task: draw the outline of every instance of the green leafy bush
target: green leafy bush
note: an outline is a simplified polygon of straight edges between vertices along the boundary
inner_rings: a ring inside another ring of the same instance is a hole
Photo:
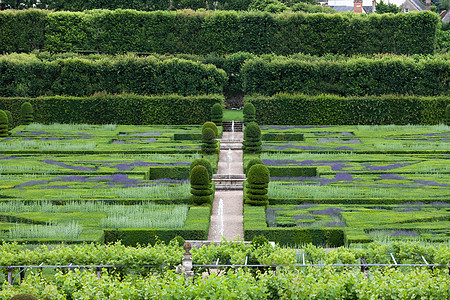
[[[277,14],[255,11],[244,12],[228,11],[163,11],[147,12],[119,9],[114,11],[100,10],[80,12],[16,11],[1,12],[0,33],[0,51],[17,52],[28,52],[34,49],[56,52],[83,51],[116,54],[127,52],[156,53],[185,53],[200,54],[217,53],[222,54],[243,51],[259,54],[270,53],[285,55],[296,53],[309,53],[315,55],[323,55],[327,53],[337,53],[348,55],[363,53],[431,54],[435,52],[436,34],[439,18],[437,14],[426,12],[402,14],[378,14],[362,15],[285,13]],[[247,9],[249,0],[235,0],[229,3],[219,3],[219,6]],[[188,1],[174,1],[173,7],[205,6],[206,2]],[[160,9],[167,9],[167,2],[148,6]],[[281,5],[272,5],[269,9],[276,11],[283,9]],[[127,8],[135,6],[127,4]]]
[[[223,112],[223,110],[221,104],[217,103],[213,105],[211,109],[211,121],[217,125],[218,126],[222,126]]]
[[[450,104],[448,104],[445,110],[446,122],[447,125],[450,125]]]
[[[247,123],[251,122],[255,122],[255,117],[256,111],[254,105],[251,103],[248,102],[244,104],[243,111],[244,122]]]
[[[256,122],[249,122],[251,123],[247,123],[244,127],[244,139],[242,148],[245,154],[246,153],[257,153],[261,152],[262,148],[261,135],[261,130],[259,126]]]
[[[21,110],[22,124],[24,125],[28,125],[32,123],[33,121],[33,114],[34,112],[33,107],[30,102],[26,102],[22,104],[21,107],[20,112]]]
[[[332,95],[326,95],[310,96],[302,94],[277,94],[271,97],[259,96],[247,96],[246,101],[253,103],[257,109],[257,121],[262,124],[281,125],[351,125],[355,124],[368,125],[382,125],[395,124],[399,125],[414,124],[438,124],[445,121],[445,112],[443,108],[450,104],[450,100],[446,96],[438,97],[400,96],[389,95],[377,97],[373,96],[349,97],[343,97]]]
[[[207,204],[211,203],[212,199],[211,194],[212,196],[212,191],[208,172],[206,168],[201,165],[197,165],[192,169],[190,174],[191,194],[191,200],[194,204],[198,205]]]
[[[219,132],[217,127],[215,123],[211,122],[205,122],[202,126],[202,134],[203,132],[206,128],[211,128],[209,129],[213,130],[214,134],[214,138],[218,138],[219,136]]]
[[[206,128],[202,130],[202,138],[201,151],[206,154],[213,154],[218,153],[217,143],[216,139],[215,141],[216,136],[214,132],[211,128]]]
[[[199,158],[192,161],[190,167],[190,171],[192,171],[192,170],[195,166],[200,165],[204,166],[207,170],[209,175],[209,179],[211,182],[212,178],[213,171],[211,163],[210,164],[209,160],[203,158]]]
[[[224,100],[223,96],[215,95],[189,96],[174,95],[152,96],[140,96],[132,94],[118,94],[118,95],[99,93],[89,97],[71,97],[57,96],[33,98],[0,98],[0,106],[11,111],[15,120],[20,120],[20,104],[24,101],[32,103],[36,112],[35,121],[39,123],[69,123],[78,124],[82,123],[93,124],[130,124],[137,125],[160,124],[201,124],[207,120],[212,106],[216,103],[222,103]],[[16,121],[14,125],[19,125]]]
[[[9,135],[8,132],[8,117],[6,113],[2,110],[0,110],[0,137],[6,137]]]
[[[245,170],[246,175],[248,175],[248,172],[253,165],[260,164],[264,165],[264,164],[260,158],[252,158],[247,164],[245,167],[246,172]]]
[[[268,190],[268,186],[270,179],[270,174],[268,168],[263,164],[256,164],[249,168],[247,179],[247,187],[246,192],[245,203],[250,205],[267,206],[269,203],[267,194]]]
[[[14,123],[12,115],[10,111],[8,110],[4,110],[4,111],[6,114],[8,118],[8,125],[9,135],[11,135],[10,129],[11,131],[14,127]]]

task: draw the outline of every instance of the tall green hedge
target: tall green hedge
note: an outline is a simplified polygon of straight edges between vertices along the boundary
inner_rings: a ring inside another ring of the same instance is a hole
[[[260,96],[247,96],[245,100],[254,104],[257,112],[256,117],[258,123],[262,124],[319,125],[352,125],[356,124],[373,125],[395,124],[399,125],[416,124],[431,125],[445,122],[445,109],[450,102],[450,98],[444,96],[436,97],[402,96],[385,96],[343,97],[332,95],[325,95],[311,96],[300,94],[277,94],[272,97]]]
[[[296,53],[308,53],[313,54],[338,53],[348,55],[363,53],[432,54],[435,50],[437,26],[439,18],[435,13],[427,12],[400,14],[372,14],[368,15],[346,14],[308,14],[291,12],[279,14],[252,11],[248,12],[224,11],[161,11],[147,12],[121,9],[113,11],[99,10],[80,12],[54,12],[33,10],[16,12],[0,12],[0,31],[2,35],[0,42],[0,51],[29,51],[33,49],[46,50],[54,52],[69,51],[91,51],[105,53],[122,53],[126,51],[140,52],[204,54],[211,53],[230,53],[245,51],[257,54],[272,53],[284,55]]]
[[[327,93],[345,96],[350,95],[361,95],[407,94],[424,95],[450,95],[450,61],[448,56],[439,56],[422,58],[418,57],[396,56],[385,55],[372,58],[357,57],[346,59],[316,59],[312,60],[289,58],[276,58],[272,60],[268,60],[261,58],[250,60],[242,66],[241,73],[245,94],[254,94],[273,95],[277,93],[295,93],[316,94]]]
[[[62,58],[54,60],[42,60],[33,54],[15,54],[0,57],[0,96],[12,97],[17,96],[25,96],[34,97],[42,95],[61,95],[82,96],[91,95],[96,92],[120,93],[125,92],[143,95],[168,94],[194,95],[220,93],[227,79],[225,72],[216,68],[215,66],[187,60],[177,59],[171,59],[161,60],[153,56],[139,57],[132,55],[117,56],[115,57],[107,56],[97,59],[69,58]]]
[[[177,95],[155,96],[140,96],[128,94],[113,95],[109,94],[98,94],[90,97],[65,97],[59,96],[32,98],[0,98],[0,109],[7,109],[12,113],[16,126],[20,118],[20,108],[23,102],[30,102],[34,109],[34,121],[41,123],[60,123],[121,124],[200,124],[208,120],[211,107],[216,103],[223,103],[223,97],[218,95],[209,95],[184,97]]]

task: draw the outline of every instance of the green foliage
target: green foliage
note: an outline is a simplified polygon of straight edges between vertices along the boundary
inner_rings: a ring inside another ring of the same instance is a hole
[[[222,107],[220,103],[217,103],[213,105],[211,109],[211,121],[217,125],[218,126],[222,126],[223,112],[223,111]]]
[[[0,107],[6,108],[12,112],[15,121],[20,119],[20,104],[24,101],[32,102],[35,109],[35,122],[47,124],[51,123],[94,124],[132,124],[136,125],[157,124],[201,124],[208,120],[209,113],[214,103],[223,103],[223,96],[215,95],[191,96],[172,95],[154,96],[140,96],[132,94],[120,94],[116,95],[101,93],[90,97],[70,97],[56,96],[33,98],[0,98]]]
[[[264,165],[264,164],[260,158],[252,158],[247,164],[245,168],[246,172],[245,172],[248,177],[248,172],[252,166],[257,165],[255,164],[259,164]]]
[[[392,3],[385,3],[381,0],[380,2],[375,5],[375,11],[377,14],[392,13],[396,14],[401,12],[401,8],[396,5]]]
[[[287,6],[283,3],[277,0],[252,0],[248,6],[248,10],[265,11],[273,13],[278,13],[283,11],[287,9]]]
[[[198,165],[193,167],[191,171],[190,177],[191,189],[191,200],[194,204],[198,205],[207,204],[211,203],[212,197],[213,192],[211,188],[210,179],[207,169],[203,165]]]
[[[2,75],[0,79],[0,95],[9,97],[26,96],[35,97],[43,95],[55,95],[88,96],[98,92],[115,94],[122,93],[132,93],[142,95],[160,95],[167,94],[194,95],[222,93],[222,88],[227,79],[225,72],[211,65],[176,58],[161,60],[153,56],[141,57],[132,55],[116,56],[106,56],[101,59],[91,59],[78,57],[58,58],[52,61],[38,59],[35,54],[24,55],[14,54],[0,57],[0,68]]]
[[[323,13],[334,14],[338,12],[330,7],[307,3],[303,2],[301,2],[293,5],[292,4],[291,10],[295,12],[299,12],[300,11],[308,13]]]
[[[299,167],[291,166],[287,167],[279,166],[268,166],[269,171],[272,177],[314,177],[318,176],[318,174],[317,167]]]
[[[247,12],[225,11],[208,12],[204,11],[163,11],[147,12],[128,10],[100,10],[81,12],[54,12],[31,10],[0,12],[0,30],[3,34],[0,40],[0,51],[17,52],[29,52],[34,49],[56,52],[81,51],[115,54],[127,52],[156,53],[187,53],[204,55],[210,53],[222,54],[243,51],[259,54],[270,53],[285,55],[296,53],[306,53],[321,55],[328,53],[338,53],[348,55],[362,53],[433,54],[435,49],[436,32],[439,19],[436,13],[426,12],[390,15],[390,14],[351,15],[335,14],[301,14],[289,12],[281,14],[271,14],[267,12],[251,11]],[[231,2],[218,3],[218,6],[247,9],[248,0],[235,0]],[[172,4],[182,7],[193,5],[204,6],[204,2],[189,1],[187,5],[176,1]],[[284,8],[283,4],[271,4],[269,10],[277,12]]]
[[[10,300],[37,300],[37,298],[32,295],[28,294],[17,294],[13,296]]]
[[[24,125],[28,125],[32,123],[33,121],[33,114],[34,112],[33,107],[30,102],[26,102],[22,104],[20,109],[21,113],[22,123]]]
[[[203,135],[203,131],[208,128],[212,130],[214,133],[214,138],[218,138],[219,136],[219,132],[217,127],[215,123],[211,122],[205,122],[202,126],[202,133]]]
[[[271,60],[260,58],[247,61],[243,66],[241,72],[245,94],[252,94],[273,95],[277,93],[303,93],[313,95],[328,94],[336,94],[344,96],[386,95],[391,94],[432,96],[437,95],[448,95],[450,90],[450,60],[444,56],[439,56],[428,58],[397,56],[383,56],[371,58],[358,57],[342,59],[337,58],[313,58],[301,57],[297,58],[293,56],[290,58],[278,57]],[[256,111],[257,116],[260,112],[259,107]]]
[[[259,123],[263,124],[304,125],[339,125],[362,124],[372,125],[393,124],[403,125],[410,124],[436,124],[443,123],[445,119],[444,109],[449,103],[449,97],[392,96],[394,95],[376,97],[372,96],[350,97],[341,97],[333,95],[325,95],[311,96],[299,94],[277,94],[272,97],[256,96],[246,96],[246,101],[253,103],[257,109],[258,113],[256,117]]]
[[[242,148],[245,154],[246,153],[257,153],[261,152],[262,148],[261,135],[261,130],[259,126],[256,122],[248,122],[244,127],[244,139]]]
[[[263,164],[256,164],[249,168],[247,179],[248,184],[247,185],[245,201],[246,204],[263,206],[267,206],[269,202],[267,194],[268,190],[267,190],[270,179],[270,174],[268,168]]]
[[[206,154],[213,154],[218,153],[217,141],[215,140],[216,136],[212,128],[206,128],[202,130],[202,138],[201,151]]]
[[[6,114],[8,118],[8,130],[12,130],[14,127],[14,122],[11,112],[8,110],[4,110],[4,111]],[[11,134],[10,132],[9,134]]]
[[[244,122],[247,123],[251,122],[255,122],[255,117],[256,111],[254,106],[252,103],[246,102],[244,105],[243,110]]]
[[[446,107],[445,111],[446,123],[449,127],[450,125],[450,105],[449,103]]]
[[[203,158],[199,158],[192,161],[190,166],[190,170],[192,173],[193,168],[198,165],[205,167],[208,172],[209,176],[209,180],[211,181],[213,172],[212,166],[209,160]]]

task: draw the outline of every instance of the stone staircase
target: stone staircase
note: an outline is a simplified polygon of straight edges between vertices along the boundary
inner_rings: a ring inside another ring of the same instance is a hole
[[[241,121],[225,121],[222,123],[223,131],[224,132],[243,132],[243,124],[245,124]]]
[[[219,190],[243,190],[243,183],[246,179],[245,175],[243,174],[233,174],[229,175],[225,174],[214,174],[212,179],[215,184],[215,187],[216,191]]]

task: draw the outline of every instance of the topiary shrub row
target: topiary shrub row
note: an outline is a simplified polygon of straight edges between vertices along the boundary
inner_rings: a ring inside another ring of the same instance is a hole
[[[270,176],[268,168],[263,164],[256,163],[252,166],[249,169],[247,176],[246,192],[244,201],[246,204],[258,206],[266,206],[269,204],[268,197],[268,185],[270,180]]]
[[[8,132],[9,122],[7,114],[2,110],[0,110],[0,137],[6,137],[10,134]]]
[[[170,95],[158,96],[139,96],[131,94],[122,94],[114,95],[101,93],[90,97],[65,97],[59,96],[32,98],[0,98],[0,109],[6,109],[11,112],[15,120],[21,120],[20,112],[22,103],[28,102],[32,104],[34,112],[34,121],[45,124],[54,123],[66,123],[109,124],[113,123],[118,124],[148,125],[153,124],[201,124],[207,121],[212,106],[216,103],[223,103],[223,96],[215,95],[191,96]],[[13,125],[19,125],[16,121]]]
[[[202,136],[201,151],[205,154],[215,154],[219,153],[219,151],[216,138],[218,137],[218,130],[216,125],[212,122],[205,122],[202,127]]]
[[[212,172],[212,167],[208,160],[204,159],[195,159],[191,164],[190,170],[191,200],[195,205],[212,204],[213,197],[213,191],[211,186]],[[212,130],[208,128],[208,130]]]
[[[211,109],[211,121],[217,125],[215,126],[222,126],[223,114],[223,110],[221,104],[217,103],[213,105]]]
[[[450,103],[450,99],[444,96],[440,97],[396,96],[390,95],[377,97],[373,96],[351,97],[342,97],[331,95],[310,96],[302,94],[278,94],[271,97],[261,96],[247,96],[246,101],[250,102],[255,106],[257,111],[256,118],[259,124],[284,125],[383,125],[395,124],[399,125],[416,124],[430,125],[434,124],[445,123],[445,109]]]
[[[243,115],[244,123],[256,122],[255,116],[256,112],[254,105],[251,103],[248,102],[244,104],[243,111]]]
[[[372,14],[368,15],[342,14],[314,14],[294,13],[274,14],[252,11],[248,12],[222,11],[195,11],[189,10],[172,12],[166,11],[144,12],[129,10],[101,10],[81,12],[58,12],[29,10],[16,12],[10,11],[0,13],[0,51],[15,52],[30,51],[34,49],[54,52],[79,51],[88,51],[114,54],[127,52],[186,53],[199,54],[218,53],[222,54],[243,51],[259,54],[270,53],[285,55],[296,53],[309,53],[315,55],[322,55],[328,53],[337,53],[348,55],[363,53],[431,54],[435,52],[436,35],[439,17],[436,13],[427,12],[400,14]]]

